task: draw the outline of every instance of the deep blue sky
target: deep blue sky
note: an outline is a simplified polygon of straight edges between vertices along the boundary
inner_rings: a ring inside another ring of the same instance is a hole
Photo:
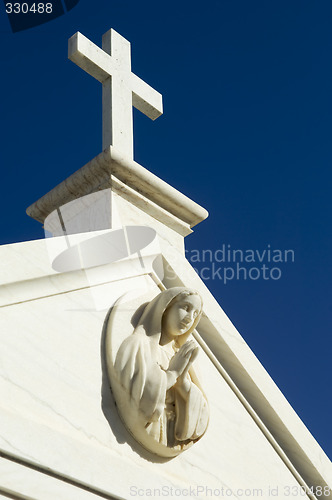
[[[42,226],[25,215],[25,208],[101,151],[101,85],[67,59],[67,39],[78,30],[99,45],[103,33],[112,27],[132,42],[132,67],[134,72],[164,95],[164,115],[154,122],[135,111],[135,159],[156,174],[209,210],[210,215],[186,241],[188,250],[219,249],[228,244],[233,249],[294,249],[296,262],[278,265],[283,273],[279,280],[234,280],[225,284],[221,279],[207,280],[207,285],[286,397],[328,455],[332,457],[331,412],[331,313],[330,290],[331,221],[332,105],[332,4],[329,0],[317,2],[304,0],[278,1],[219,0],[168,2],[144,1],[81,0],[68,14],[39,27],[13,34],[2,4],[0,19],[1,47],[1,218],[1,244],[43,238]]]

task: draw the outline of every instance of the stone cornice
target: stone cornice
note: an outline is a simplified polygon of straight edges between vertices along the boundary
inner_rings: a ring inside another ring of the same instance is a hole
[[[111,146],[97,156],[26,209],[29,216],[43,223],[46,218],[52,211],[69,202],[86,195],[103,189],[112,188],[112,178],[116,178],[137,193],[143,196],[154,205],[158,206],[191,227],[202,221],[208,216],[208,212],[202,207],[149,171],[136,162],[125,157]],[[145,210],[149,213],[148,203]],[[136,204],[134,195],[132,202]]]

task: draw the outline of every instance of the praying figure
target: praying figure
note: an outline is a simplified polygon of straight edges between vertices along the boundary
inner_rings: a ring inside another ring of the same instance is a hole
[[[114,377],[122,391],[117,390],[116,401],[123,421],[135,438],[147,449],[162,456],[175,456],[202,437],[206,430],[209,419],[208,403],[193,368],[193,363],[198,353],[199,347],[190,336],[200,320],[202,312],[202,300],[198,292],[184,287],[174,287],[162,292],[147,304],[135,329],[121,344],[115,356]]]

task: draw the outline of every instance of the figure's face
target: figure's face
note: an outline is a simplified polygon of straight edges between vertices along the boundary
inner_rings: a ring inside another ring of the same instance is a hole
[[[197,295],[190,295],[186,297],[181,297],[172,304],[167,310],[164,315],[163,322],[163,329],[169,337],[176,337],[185,333],[192,327],[201,309],[201,298]]]

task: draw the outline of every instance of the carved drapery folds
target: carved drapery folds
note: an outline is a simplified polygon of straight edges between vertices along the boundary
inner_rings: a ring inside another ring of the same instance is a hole
[[[182,287],[174,287],[160,293],[146,304],[136,326],[132,326],[132,317],[139,303],[130,306],[127,298],[118,301],[112,309],[108,320],[106,334],[106,354],[107,366],[111,388],[122,420],[134,438],[148,450],[160,456],[168,457],[175,456],[198,440],[205,433],[209,418],[209,411],[207,401],[193,367],[199,348],[191,336],[199,321],[202,311],[202,299],[196,291]]]

